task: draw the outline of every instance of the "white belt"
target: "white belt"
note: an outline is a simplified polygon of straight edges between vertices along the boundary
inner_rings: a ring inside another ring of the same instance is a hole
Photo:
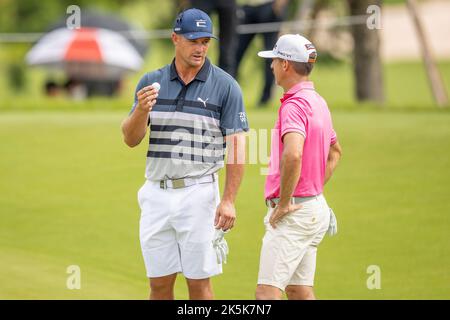
[[[171,188],[176,189],[188,187],[197,184],[209,183],[213,182],[217,180],[216,173],[197,178],[186,178],[174,179],[160,180],[160,188],[163,189]]]
[[[292,197],[291,200],[291,204],[299,204],[315,198],[317,199],[321,194],[319,194],[319,195],[303,197]],[[265,202],[267,207],[270,208],[275,208],[277,204],[278,205],[280,198],[274,198],[270,199],[266,199]]]

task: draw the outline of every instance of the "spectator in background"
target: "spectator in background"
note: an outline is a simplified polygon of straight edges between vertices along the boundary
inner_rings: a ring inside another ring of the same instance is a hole
[[[48,96],[53,97],[58,96],[60,92],[60,88],[57,83],[52,80],[47,80],[44,87],[45,93]]]
[[[190,7],[199,9],[205,12],[209,15],[214,12],[217,12],[219,20],[219,61],[218,66],[232,76],[235,77],[236,71],[235,55],[237,44],[236,27],[238,23],[236,13],[237,9],[236,0],[185,0],[181,2],[181,6],[185,8]]]
[[[252,24],[265,23],[282,22],[285,18],[286,14],[286,10],[289,0],[241,0],[237,2],[240,5],[238,13],[239,21],[240,24]],[[260,106],[265,104],[271,99],[271,91],[274,81],[274,77],[270,66],[272,61],[266,59],[265,63],[264,74],[264,87],[259,102]],[[240,34],[238,38],[238,44],[236,54],[236,74],[237,76],[239,66],[249,45],[256,34],[254,32],[249,34]],[[273,32],[263,33],[262,35],[264,39],[264,50],[271,50],[277,41],[279,30]]]
[[[85,79],[81,82],[85,85],[86,92],[88,97],[97,96],[103,96],[112,97],[119,94],[120,89],[121,85],[121,79]]]
[[[66,82],[64,86],[64,88],[69,97],[74,100],[79,100],[79,101],[83,100],[87,98],[87,89],[85,84],[73,78],[69,78]]]

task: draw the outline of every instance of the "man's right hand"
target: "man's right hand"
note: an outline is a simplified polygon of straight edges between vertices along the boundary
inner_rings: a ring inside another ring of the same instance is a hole
[[[142,140],[145,136],[148,124],[149,114],[156,102],[156,98],[158,97],[158,93],[156,89],[151,86],[146,86],[140,90],[136,93],[137,99],[137,104],[132,114],[130,115],[123,121],[121,126],[124,137],[124,141],[129,147],[133,147],[138,145]]]
[[[136,109],[140,111],[145,112],[147,113],[151,111],[156,102],[156,98],[158,97],[158,91],[156,90],[151,86],[146,86],[137,92],[137,96],[138,102]]]

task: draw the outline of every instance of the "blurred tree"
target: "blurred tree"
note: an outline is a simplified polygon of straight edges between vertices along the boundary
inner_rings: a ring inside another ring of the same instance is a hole
[[[26,81],[25,77],[25,72],[23,64],[14,63],[9,65],[7,70],[8,76],[9,84],[12,90],[17,93],[18,92],[22,91],[25,87]]]
[[[380,42],[379,33],[377,28],[369,29],[367,23],[362,24],[355,24],[351,26],[351,32],[354,42],[354,70],[356,89],[356,96],[359,101],[371,101],[379,103],[384,102],[383,77],[382,66],[380,54]],[[347,0],[351,16],[367,15],[367,10],[370,5],[375,5],[381,8],[382,0]]]

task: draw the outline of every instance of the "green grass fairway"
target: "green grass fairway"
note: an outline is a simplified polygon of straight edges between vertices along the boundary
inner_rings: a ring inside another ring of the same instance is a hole
[[[143,182],[146,143],[133,150],[121,143],[120,122],[127,111],[119,112],[70,112],[0,113],[0,299],[147,299],[148,287],[138,239],[139,212],[136,193]],[[335,238],[326,238],[319,249],[315,291],[320,299],[450,299],[450,204],[448,200],[450,175],[450,112],[436,112],[340,111],[334,113],[334,121],[344,152],[341,164],[325,193],[338,218],[339,232]],[[260,173],[261,165],[248,165],[237,203],[238,217],[236,226],[227,237],[230,247],[230,255],[223,275],[213,279],[217,299],[253,299],[257,273],[265,210],[262,197],[264,178]],[[276,111],[252,111],[249,116],[251,128],[272,128]],[[381,290],[367,290],[367,267],[374,264],[381,268]],[[81,290],[67,290],[68,265],[79,265],[81,269]],[[186,284],[180,275],[176,290],[176,298],[187,298]]]

